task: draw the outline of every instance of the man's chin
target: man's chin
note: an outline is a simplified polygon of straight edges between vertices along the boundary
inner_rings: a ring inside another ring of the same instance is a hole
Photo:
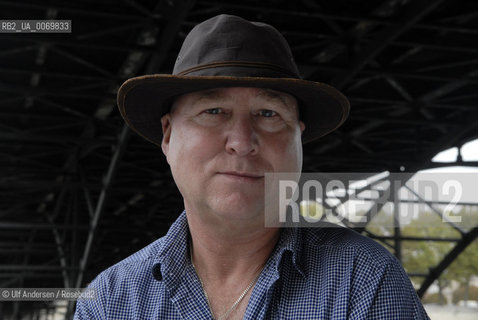
[[[222,206],[214,208],[215,215],[220,218],[226,222],[242,224],[243,223],[257,223],[257,221],[261,221],[262,224],[264,224],[264,210],[263,206],[259,207],[252,207],[245,204],[247,203],[242,203],[239,205],[234,205]]]

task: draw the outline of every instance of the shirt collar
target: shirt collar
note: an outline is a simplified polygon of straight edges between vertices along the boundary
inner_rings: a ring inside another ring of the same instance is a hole
[[[175,222],[171,226],[163,239],[163,243],[153,261],[153,265],[159,264],[164,281],[171,286],[178,284],[181,280],[183,274],[190,265],[188,246],[189,230],[185,211],[183,211]]]
[[[153,265],[159,264],[162,275],[165,282],[171,285],[176,285],[182,278],[182,274],[191,266],[189,255],[189,230],[186,213],[184,210],[175,222],[171,226],[164,239],[163,244],[159,250],[154,260]],[[282,229],[279,240],[269,260],[277,273],[280,274],[280,266],[283,259],[292,259],[292,263],[296,270],[304,277],[306,277],[304,270],[302,246],[303,238],[301,230],[295,227],[287,227]]]
[[[304,269],[302,245],[303,240],[302,233],[300,229],[295,227],[286,227],[281,230],[281,234],[278,242],[275,249],[272,254],[270,259],[278,273],[280,270],[280,266],[283,259],[291,259],[292,264],[301,276],[306,277],[305,269]]]

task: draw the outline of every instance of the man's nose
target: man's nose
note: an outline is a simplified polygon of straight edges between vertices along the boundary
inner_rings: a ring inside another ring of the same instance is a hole
[[[226,133],[227,134],[225,147],[227,152],[235,154],[239,156],[253,155],[257,153],[258,147],[258,138],[257,133],[254,127],[253,119],[249,116],[243,116],[232,120],[229,124]]]

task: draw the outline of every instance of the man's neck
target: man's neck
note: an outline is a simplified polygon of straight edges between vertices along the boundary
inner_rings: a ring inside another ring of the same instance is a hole
[[[280,233],[280,229],[269,228],[265,228],[263,224],[255,224],[235,222],[230,224],[224,224],[218,225],[209,223],[205,224],[202,220],[195,215],[187,213],[191,239],[190,243],[193,262],[199,275],[204,278],[203,281],[223,281],[229,278],[233,279],[237,277],[246,277],[252,275],[266,263],[278,240]]]
[[[230,221],[230,219],[209,219],[193,211],[186,210],[191,238],[190,245],[191,260],[199,277],[212,314],[218,318],[225,316],[229,319],[243,319],[249,299],[259,275],[275,247],[280,235],[280,229],[265,228],[263,221]]]

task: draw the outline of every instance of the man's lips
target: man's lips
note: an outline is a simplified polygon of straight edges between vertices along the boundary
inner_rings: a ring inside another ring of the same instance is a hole
[[[221,171],[223,172],[218,172],[218,174],[228,176],[232,178],[241,178],[246,179],[257,180],[263,178],[264,176],[260,174],[244,172],[230,171]]]

